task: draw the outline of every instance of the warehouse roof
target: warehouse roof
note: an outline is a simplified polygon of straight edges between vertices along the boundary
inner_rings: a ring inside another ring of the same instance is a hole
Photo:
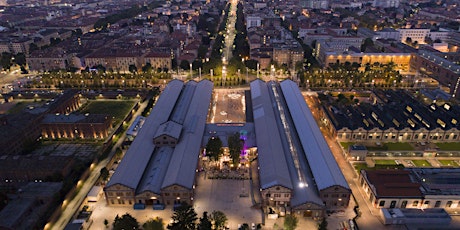
[[[296,130],[314,178],[319,190],[322,190],[332,186],[339,185],[345,188],[350,189],[345,179],[333,156],[331,151],[321,132],[296,83],[290,80],[286,80],[280,83],[282,91]]]
[[[173,148],[165,146],[167,147],[162,147],[156,150],[153,157],[144,173],[142,180],[139,185],[136,193],[140,193],[148,191],[158,194],[160,193],[161,186],[163,182],[163,178],[164,178],[173,152]]]
[[[108,183],[106,187],[109,187],[116,184],[120,184],[133,189],[136,189],[149,162],[154,150],[153,137],[156,131],[161,124],[167,121],[171,113],[183,87],[184,83],[178,80],[173,80],[167,85],[153,108],[151,114],[146,119],[142,128],[126,153],[120,164]]]
[[[256,136],[256,140],[258,148],[258,154],[260,182],[260,188],[265,189],[279,185],[293,190],[293,185],[290,176],[281,141],[280,132],[277,126],[268,87],[264,81],[258,79],[250,83],[252,106],[253,111]]]
[[[195,181],[195,171],[197,166],[201,144],[201,140],[204,132],[208,110],[210,105],[213,86],[212,82],[208,80],[204,80],[199,82],[193,95],[189,105],[189,108],[184,119],[182,136],[175,148],[169,164],[168,169],[163,182],[162,187],[163,188],[173,185],[179,185],[187,188],[192,189]]]
[[[155,134],[154,139],[155,139],[163,135],[166,135],[176,139],[179,139],[182,129],[182,125],[172,121],[168,121],[160,125],[156,133]]]

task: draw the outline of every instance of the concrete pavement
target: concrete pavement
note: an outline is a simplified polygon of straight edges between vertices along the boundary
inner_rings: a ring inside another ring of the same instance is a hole
[[[198,180],[197,186],[195,192],[194,207],[197,214],[201,217],[204,211],[206,211],[210,214],[214,210],[222,211],[227,216],[228,220],[227,226],[231,229],[237,229],[240,224],[247,223],[249,224],[254,223],[261,223],[261,219],[260,210],[254,209],[252,203],[251,198],[247,196],[250,184],[248,180],[215,179],[208,179],[204,177],[204,173],[202,172],[197,174]]]
[[[244,101],[245,97],[244,94],[244,90],[228,89],[214,89],[215,95],[213,104],[215,104],[215,114],[211,117],[210,121],[217,123],[232,123],[245,122],[245,112]]]

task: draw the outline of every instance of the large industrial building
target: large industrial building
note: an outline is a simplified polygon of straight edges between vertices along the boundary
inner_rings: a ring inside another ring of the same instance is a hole
[[[263,199],[262,204],[267,213],[291,213],[314,218],[323,218],[327,209],[342,209],[348,207],[351,191],[309,109],[296,83],[287,79],[281,83],[256,80],[250,83],[250,93],[245,94],[250,116],[247,124],[219,126],[219,133],[235,133],[235,127],[244,128],[255,140],[247,141],[252,150],[258,154],[260,190]],[[166,87],[152,111],[150,116],[146,118],[144,123],[117,169],[105,188],[105,194],[108,205],[142,207],[146,205],[161,206],[176,205],[184,201],[188,203],[192,203],[196,182],[195,177],[200,151],[205,145],[207,135],[204,131],[209,129],[216,130],[214,123],[206,127],[206,119],[209,109],[212,91],[212,82],[206,80],[199,82],[190,81],[185,84],[181,81],[173,80]]]
[[[149,205],[156,204],[166,206],[183,202],[192,203],[195,184],[195,171],[197,167],[200,148],[211,98],[213,83],[207,80],[199,82],[190,81],[186,84],[178,80],[174,80],[167,85],[152,111],[150,116],[146,118],[145,122],[113,175],[104,190],[108,205]]]
[[[460,211],[460,169],[454,168],[414,168],[416,169],[392,170],[362,170],[359,179],[360,185],[365,190],[365,195],[371,202],[375,208],[413,208],[420,209],[443,208],[448,212],[454,213]]]
[[[460,107],[449,102],[444,102],[437,97],[430,96],[430,92],[426,90],[421,90],[420,95],[426,98],[420,101],[415,95],[403,90],[386,90],[374,89],[369,98],[370,103],[360,103],[359,105],[341,104],[322,100],[323,104],[323,110],[328,120],[328,127],[340,142],[365,142],[369,143],[382,142],[458,142],[460,135],[460,129],[458,121],[460,113]]]
[[[264,208],[269,212],[274,210],[276,212],[291,211],[304,216],[310,216],[314,218],[319,218],[323,216],[326,209],[343,208],[348,206],[351,191],[308,107],[298,87],[293,81],[287,80],[280,83],[256,80],[251,83],[251,96],[258,153],[260,185]]]

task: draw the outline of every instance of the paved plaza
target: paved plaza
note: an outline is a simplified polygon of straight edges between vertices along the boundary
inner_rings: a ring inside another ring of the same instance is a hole
[[[245,122],[245,102],[244,89],[214,89],[213,102],[212,101],[213,109],[213,113],[210,119],[212,123],[234,123]]]
[[[253,206],[250,195],[250,184],[249,180],[216,179],[208,179],[204,177],[204,172],[198,173],[198,185],[196,189],[194,204],[195,210],[200,217],[205,210],[209,213],[215,210],[224,212],[229,220],[227,226],[231,229],[237,229],[240,224],[247,223],[250,225],[253,223],[262,223],[262,215],[260,209]]]
[[[93,204],[90,204],[90,210],[93,211],[91,217],[92,223],[89,229],[100,230],[107,229],[104,224],[104,220],[107,219],[109,222],[109,229],[111,229],[112,224],[116,216],[117,215],[121,216],[128,213],[134,217],[141,225],[151,218],[159,217],[163,219],[165,226],[169,223],[173,214],[172,208],[168,208],[164,210],[153,210],[151,206],[149,206],[143,210],[134,210],[132,206],[126,207],[115,207],[107,206],[106,201],[103,196],[99,201]]]

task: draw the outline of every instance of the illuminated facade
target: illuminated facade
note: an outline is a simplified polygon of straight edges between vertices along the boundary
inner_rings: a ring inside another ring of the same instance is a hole
[[[84,61],[87,67],[92,68],[100,65],[104,67],[108,70],[119,72],[129,72],[131,66],[135,66],[139,71],[141,68],[142,58],[142,54],[137,52],[132,52],[120,50],[119,51],[115,50],[109,50],[105,51],[96,52],[85,57]]]
[[[420,49],[418,54],[413,55],[411,64],[412,68],[422,74],[432,78],[438,81],[442,85],[449,87],[451,96],[456,98],[460,98],[460,66],[438,55],[434,52],[428,50]]]
[[[172,68],[172,61],[171,54],[165,53],[159,53],[151,52],[144,56],[144,64],[150,63],[150,66],[151,64],[153,70],[156,70],[160,68],[162,69],[166,69],[171,70]]]
[[[327,127],[339,142],[370,142],[374,143],[379,142],[458,142],[460,139],[460,129],[458,125],[458,115],[460,112],[457,106],[453,106],[447,103],[440,104],[433,103],[427,106],[413,98],[413,96],[401,90],[394,91],[390,90],[383,91],[375,89],[369,99],[375,103],[372,105],[362,105],[353,108],[347,107],[342,107],[326,104],[321,112],[326,113],[319,116],[324,117],[328,117]],[[346,116],[347,112],[351,115]]]
[[[363,66],[367,64],[371,64],[372,65],[376,63],[385,64],[394,63],[397,70],[405,71],[409,71],[412,56],[407,53],[353,53],[349,54],[324,54],[319,57],[325,57],[323,62],[325,67],[329,67],[330,65],[337,64],[343,64],[347,62],[351,64],[353,63],[357,63]]]
[[[416,42],[419,44],[425,44],[425,38],[429,36],[430,32],[430,29],[398,29],[400,36],[399,34],[399,38],[400,42],[405,43],[407,42],[409,37],[412,43]]]
[[[273,61],[277,63],[279,65],[285,65],[289,68],[294,68],[296,64],[301,62],[303,61],[304,53],[301,47],[299,46],[294,46],[292,47],[274,47],[273,52]]]
[[[37,111],[33,110],[27,112],[23,112],[19,114],[7,114],[0,117],[0,155],[11,155],[20,154],[24,149],[24,145],[27,143],[33,143],[41,136],[41,123],[47,113],[52,114],[68,114],[78,109],[80,104],[80,99],[76,91],[69,90],[58,96],[53,103],[50,104],[42,110]],[[16,96],[20,97],[22,96],[18,95]]]
[[[444,168],[428,168],[424,169],[418,168],[413,169],[397,170],[362,170],[359,177],[359,183],[365,192],[365,194],[371,202],[375,208],[413,208],[418,209],[443,208],[449,212],[457,212],[460,208],[460,195],[459,183],[453,182],[458,180],[460,173],[458,169]]]
[[[42,133],[42,137],[48,139],[58,139],[62,138],[67,139],[104,139],[108,137],[111,126],[112,120],[110,116],[101,114],[91,114],[85,115],[81,114],[77,115],[73,114],[68,115],[62,114],[47,114],[42,122],[41,127]]]

